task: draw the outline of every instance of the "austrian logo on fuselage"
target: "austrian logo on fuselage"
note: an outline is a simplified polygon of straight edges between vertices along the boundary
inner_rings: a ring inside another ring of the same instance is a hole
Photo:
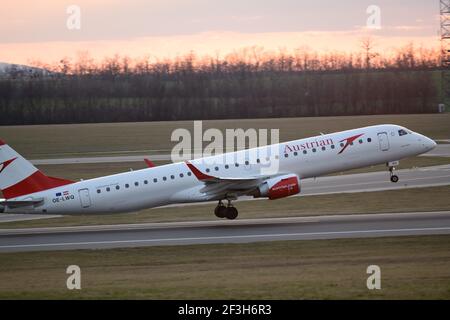
[[[321,148],[325,151],[324,147],[330,146],[332,150],[336,147],[332,138],[326,138],[328,139],[323,139],[312,141],[305,142],[300,144],[294,144],[292,145],[286,144],[284,148],[284,153],[289,153],[306,150],[313,149],[313,151],[317,151],[315,149]],[[350,145],[352,145],[354,141],[364,134],[359,134],[341,140],[339,141],[341,149],[338,153],[339,154],[343,153],[346,148]]]

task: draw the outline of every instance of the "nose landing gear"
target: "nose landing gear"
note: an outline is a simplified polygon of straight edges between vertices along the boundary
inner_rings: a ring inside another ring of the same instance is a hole
[[[226,218],[230,220],[233,220],[237,218],[238,214],[238,210],[231,204],[231,200],[227,198],[228,203],[226,207],[223,203],[222,200],[220,200],[214,211],[215,215],[219,218]]]
[[[390,181],[394,183],[397,183],[399,181],[399,177],[394,173],[395,169],[396,168],[394,167],[399,165],[399,161],[391,161],[393,162],[388,162],[387,165],[389,169],[390,175]]]

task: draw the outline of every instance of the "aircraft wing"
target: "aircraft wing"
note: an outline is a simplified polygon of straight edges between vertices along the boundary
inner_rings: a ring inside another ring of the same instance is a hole
[[[264,175],[244,177],[220,177],[208,175],[202,172],[192,164],[188,162],[186,163],[189,168],[197,178],[197,179],[206,183],[232,182],[236,183],[237,182],[243,182],[260,181],[271,177],[273,176],[268,175]]]
[[[200,182],[201,181],[205,183],[205,187],[201,191],[202,193],[207,194],[213,197],[216,195],[227,193],[234,193],[245,194],[250,192],[260,185],[264,181],[275,176],[263,175],[244,177],[221,177],[213,176],[206,174],[202,172],[190,162],[186,162],[188,167]]]
[[[41,203],[44,199],[42,198],[37,198],[39,199],[25,200],[14,200],[0,199],[0,209],[3,207],[15,208],[24,207]]]

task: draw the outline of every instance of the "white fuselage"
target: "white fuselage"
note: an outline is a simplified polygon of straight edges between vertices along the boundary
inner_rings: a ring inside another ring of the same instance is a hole
[[[200,192],[205,184],[194,175],[185,162],[167,165],[91,179],[15,198],[14,200],[44,199],[41,205],[15,209],[7,208],[5,212],[61,214],[86,214],[126,212],[176,203],[194,202],[215,200],[221,198],[216,196],[213,198]],[[424,136],[396,125],[378,125],[281,143],[274,146],[279,152],[279,156],[269,155],[269,161],[278,161],[278,174],[294,173],[302,179],[398,160],[426,152],[434,147],[434,141]],[[244,177],[260,175],[263,161],[245,164],[245,157],[249,150],[234,152],[234,156],[243,155],[244,161],[235,166],[235,161],[208,165],[201,158],[191,161],[199,170],[208,175],[224,177]],[[358,136],[351,144],[344,148],[348,138]],[[405,129],[409,134],[400,136],[398,130]],[[271,147],[267,146],[258,148],[259,150]],[[223,159],[223,155],[217,156]]]

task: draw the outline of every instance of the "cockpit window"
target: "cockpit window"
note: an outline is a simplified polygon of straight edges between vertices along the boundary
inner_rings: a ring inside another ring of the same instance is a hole
[[[407,135],[408,134],[406,130],[402,129],[398,130],[399,137],[400,136]]]

